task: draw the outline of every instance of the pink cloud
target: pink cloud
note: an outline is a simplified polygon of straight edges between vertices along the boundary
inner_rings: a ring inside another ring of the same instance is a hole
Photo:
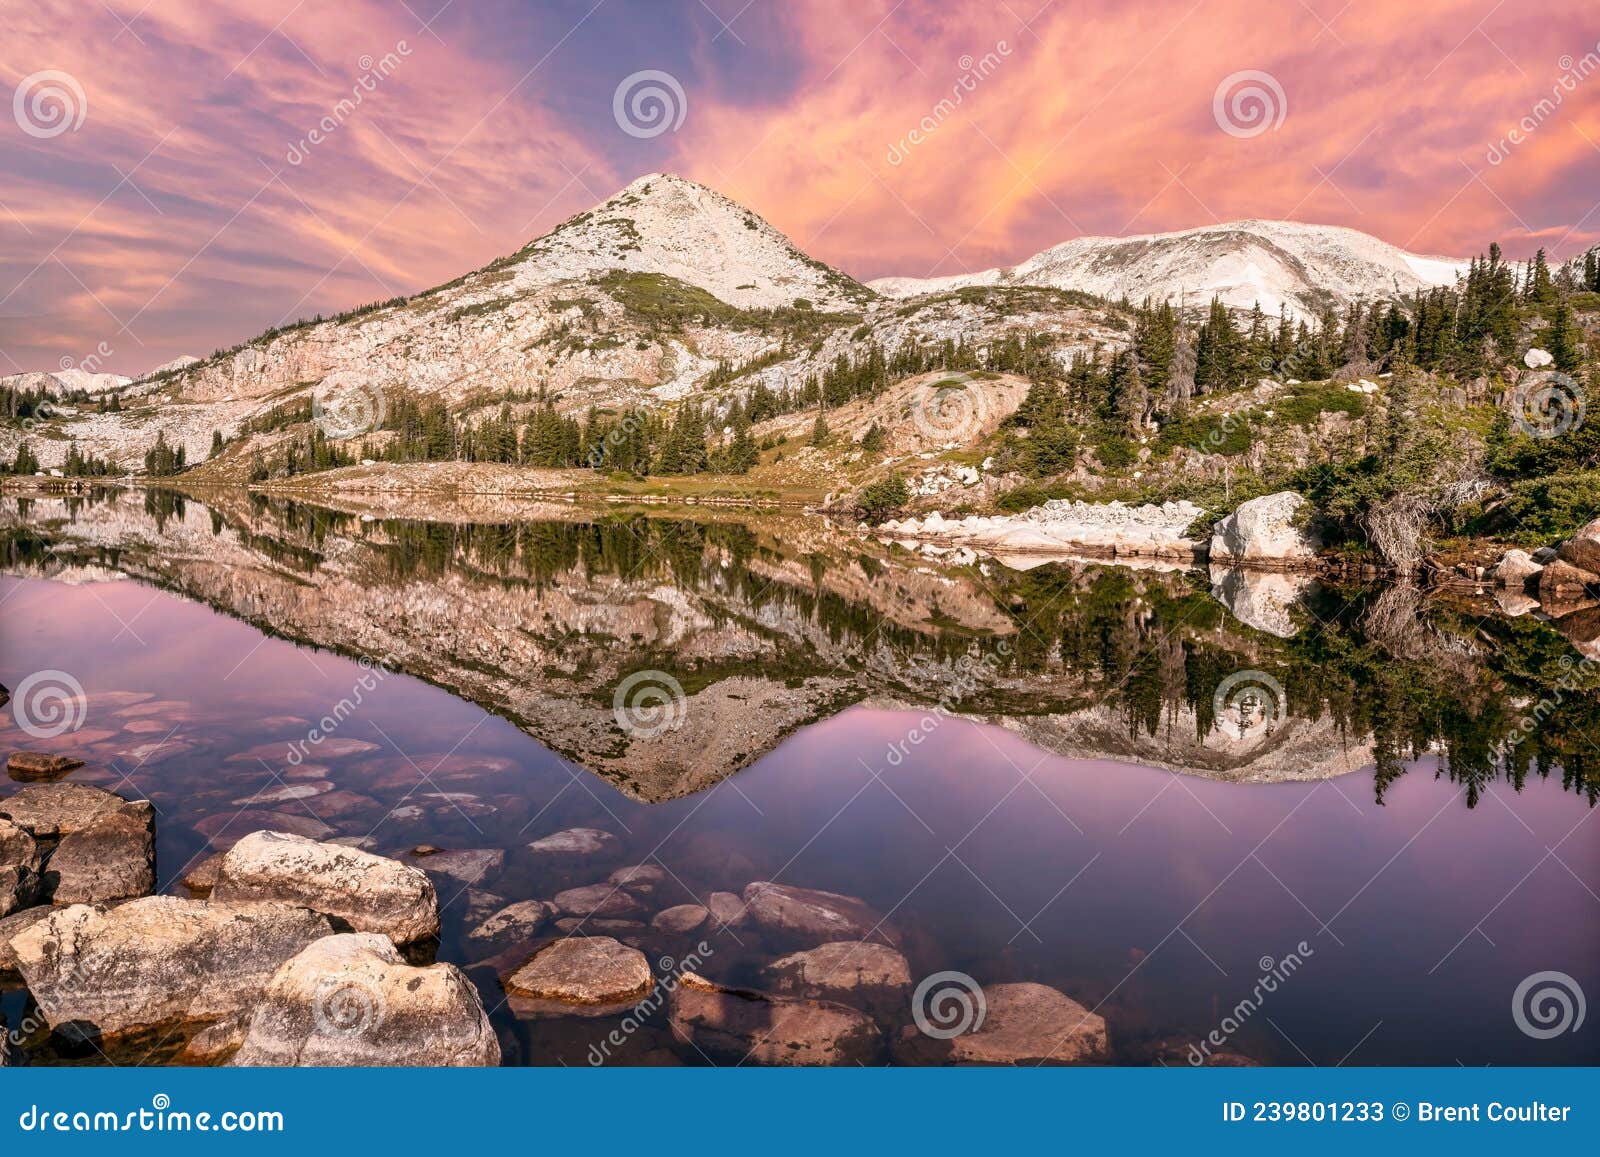
[[[516,82],[521,72],[491,67],[427,34],[403,7],[366,0],[319,6],[225,2],[115,0],[110,6],[13,12],[0,68],[9,90],[40,61],[80,78],[90,108],[82,129],[47,139],[8,135],[0,161],[8,175],[0,218],[11,222],[0,294],[0,343],[15,363],[45,349],[80,356],[104,339],[116,350],[115,368],[134,372],[181,351],[202,354],[283,319],[425,288],[513,248],[613,187],[618,176]],[[114,12],[135,24],[120,36]]]
[[[1464,255],[1500,238],[1514,255],[1544,244],[1565,255],[1600,240],[1600,70],[1538,114],[1564,75],[1600,60],[1589,5],[1567,0],[1522,7],[1464,0],[1400,9],[1382,0],[1207,0],[984,3],[798,0],[737,18],[733,34],[685,3],[680,45],[660,44],[661,56],[680,61],[690,111],[681,131],[644,144],[610,131],[610,71],[625,72],[603,7],[581,38],[545,5],[518,7],[515,30],[460,4],[442,41],[403,6],[374,0],[299,5],[292,0],[108,0],[107,5],[14,6],[0,54],[6,92],[43,67],[79,77],[90,105],[83,128],[48,139],[0,133],[0,373],[81,356],[107,340],[122,372],[234,342],[274,322],[438,284],[515,248],[649,168],[673,167],[751,205],[816,255],[861,275],[946,273],[1010,262],[1078,234],[1146,232],[1256,216],[1347,224],[1417,250]],[[1228,135],[1212,116],[1222,78],[1247,70],[1265,71],[1283,91],[1283,124],[1253,137]],[[500,42],[530,29],[561,51],[537,68]],[[1489,149],[1528,116],[1540,122],[1495,165]],[[777,61],[769,91],[750,83],[750,60]],[[614,5],[614,17],[638,41],[635,13]]]

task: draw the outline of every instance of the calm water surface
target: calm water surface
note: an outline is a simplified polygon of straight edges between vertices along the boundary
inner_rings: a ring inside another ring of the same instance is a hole
[[[591,879],[538,872],[520,851],[529,840],[577,825],[609,829],[627,845],[617,863],[660,862],[675,879],[653,902],[661,908],[764,878],[862,896],[903,929],[914,976],[956,968],[986,983],[1028,979],[1055,986],[1107,1018],[1118,1063],[1180,1063],[1190,1043],[1211,1030],[1288,953],[1305,962],[1231,1037],[1228,1048],[1267,1064],[1595,1064],[1600,1054],[1594,1027],[1538,1041],[1517,1030],[1511,995],[1522,978],[1545,969],[1569,973],[1591,996],[1600,991],[1600,849],[1589,799],[1556,776],[1474,783],[1473,799],[1427,755],[1376,795],[1371,769],[1310,783],[1235,783],[1132,764],[1052,755],[1005,728],[913,711],[852,707],[796,731],[751,765],[700,790],[649,803],[558,755],[508,720],[422,680],[398,673],[384,677],[334,733],[348,751],[310,750],[334,794],[259,808],[309,817],[391,854],[418,846],[505,849],[505,868],[473,888],[441,889],[446,932],[438,956],[469,968],[508,1043],[508,1063],[584,1063],[594,1023],[516,1022],[465,930],[468,906],[488,891],[510,903]],[[297,775],[288,746],[371,673],[346,656],[270,636],[233,616],[144,582],[0,577],[0,682],[47,667],[75,673],[90,704],[82,730],[52,743],[90,758],[72,778],[156,801],[159,889],[173,892],[251,794]],[[753,937],[720,932],[708,973],[749,983],[766,956]],[[697,1063],[657,1024],[617,1053],[617,1063]],[[25,745],[7,711],[0,747]],[[22,997],[11,993],[4,1006],[15,1023]]]

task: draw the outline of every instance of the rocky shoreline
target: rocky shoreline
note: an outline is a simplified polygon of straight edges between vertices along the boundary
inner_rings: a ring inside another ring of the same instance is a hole
[[[152,805],[85,784],[28,783],[0,801],[0,987],[26,990],[26,1013],[4,1038],[0,1063],[100,1060],[247,1066],[320,1065],[496,1066],[521,1055],[520,1032],[583,1035],[591,1065],[611,1061],[644,1025],[711,1064],[1105,1064],[1113,1053],[1105,1018],[1058,990],[1039,983],[992,983],[967,993],[986,1012],[963,1034],[930,1033],[911,959],[922,939],[855,897],[763,879],[686,904],[668,898],[677,875],[658,863],[613,865],[623,854],[618,839],[601,829],[567,829],[534,840],[518,853],[568,885],[545,900],[506,901],[491,890],[505,853],[420,847],[399,857],[373,854],[347,839],[320,840],[281,831],[255,830],[183,875],[185,896],[155,894]],[[466,898],[467,965],[439,962],[442,894]],[[25,773],[40,759],[18,752],[10,766]],[[656,1049],[642,1063],[682,1063]],[[519,1030],[492,1019],[505,1006]]]
[[[1307,500],[1291,491],[1249,500],[1215,523],[1208,540],[1194,537],[1191,531],[1206,512],[1189,501],[1129,506],[1117,501],[1105,503],[1052,500],[1015,515],[975,516],[947,520],[938,511],[921,518],[883,521],[875,532],[891,541],[931,543],[943,547],[964,547],[994,555],[1004,561],[1010,558],[1080,557],[1140,561],[1155,560],[1191,565],[1206,563],[1271,570],[1318,570],[1317,551],[1322,544],[1309,524]]]

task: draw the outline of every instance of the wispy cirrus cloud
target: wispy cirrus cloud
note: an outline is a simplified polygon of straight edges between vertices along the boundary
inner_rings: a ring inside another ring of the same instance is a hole
[[[1543,244],[1568,253],[1600,240],[1600,74],[1581,82],[1497,165],[1488,152],[1598,46],[1600,30],[1578,0],[1517,7],[1488,0],[1446,0],[1406,11],[1376,0],[1159,0],[1135,6],[1103,0],[1010,0],[997,4],[872,0],[845,7],[827,0],[540,0],[347,0],[112,0],[90,6],[52,0],[11,9],[0,53],[0,94],[47,68],[80,80],[89,108],[81,128],[42,138],[0,122],[0,372],[50,366],[107,342],[124,373],[235,341],[274,322],[436,284],[514,248],[646,170],[679,170],[753,206],[813,253],[860,276],[945,273],[1015,261],[1079,233],[1139,233],[1259,216],[1345,224],[1424,252],[1469,253],[1498,238],[1516,255]],[[689,102],[681,128],[642,140],[612,121],[612,93],[625,76],[651,68],[672,74]],[[1282,125],[1235,136],[1218,128],[1212,102],[1225,76],[1263,71],[1282,89]],[[914,129],[921,141],[890,157]]]
[[[1510,164],[1492,167],[1486,149],[1560,77],[1561,60],[1599,51],[1600,31],[1577,3],[1516,12],[1480,1],[1445,0],[1422,11],[1372,3],[1285,4],[1168,2],[1135,6],[1112,3],[956,6],[915,2],[869,5],[848,21],[822,1],[789,6],[791,42],[806,66],[794,98],[777,106],[747,106],[734,95],[702,99],[680,154],[689,170],[759,204],[819,252],[866,274],[950,272],[1018,259],[1075,234],[1157,231],[1256,216],[1346,224],[1415,248],[1453,253],[1475,251],[1496,237],[1579,246],[1600,238],[1600,213],[1593,213],[1600,155],[1600,87],[1575,95]],[[1229,136],[1213,118],[1213,98],[1222,79],[1243,70],[1262,70],[1278,81],[1288,106],[1280,126],[1250,137]],[[1002,42],[1012,50],[899,165],[888,159],[891,146],[949,95],[966,61]]]
[[[478,61],[463,30],[443,40],[403,5],[365,0],[328,4],[111,0],[106,6],[39,5],[10,12],[0,71],[8,92],[42,66],[78,77],[89,105],[82,127],[44,140],[7,131],[0,146],[8,243],[0,259],[1,372],[47,363],[109,341],[120,368],[138,370],[179,351],[202,353],[284,319],[422,288],[516,246],[527,231],[547,227],[617,182],[607,163],[540,101],[537,72]],[[567,29],[552,21],[552,40]]]

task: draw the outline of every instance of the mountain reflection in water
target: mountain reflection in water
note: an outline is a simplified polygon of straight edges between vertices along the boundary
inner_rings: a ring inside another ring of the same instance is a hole
[[[918,555],[809,518],[676,517],[543,506],[517,509],[517,520],[460,522],[385,519],[230,492],[202,504],[164,491],[8,502],[3,526],[10,574],[73,579],[115,570],[207,603],[271,633],[358,656],[427,680],[510,720],[559,753],[644,802],[697,792],[754,761],[792,732],[856,703],[935,710],[1001,724],[1054,753],[1127,760],[1220,779],[1257,782],[1321,779],[1371,766],[1376,800],[1420,757],[1428,753],[1471,808],[1494,779],[1554,778],[1592,804],[1596,801],[1600,695],[1594,640],[1570,640],[1534,617],[1507,618],[1485,599],[1447,599],[1392,585],[1341,590],[1273,575],[1137,570],[1072,561],[1019,570],[952,552]],[[670,725],[644,737],[629,725],[627,694],[661,685]]]

